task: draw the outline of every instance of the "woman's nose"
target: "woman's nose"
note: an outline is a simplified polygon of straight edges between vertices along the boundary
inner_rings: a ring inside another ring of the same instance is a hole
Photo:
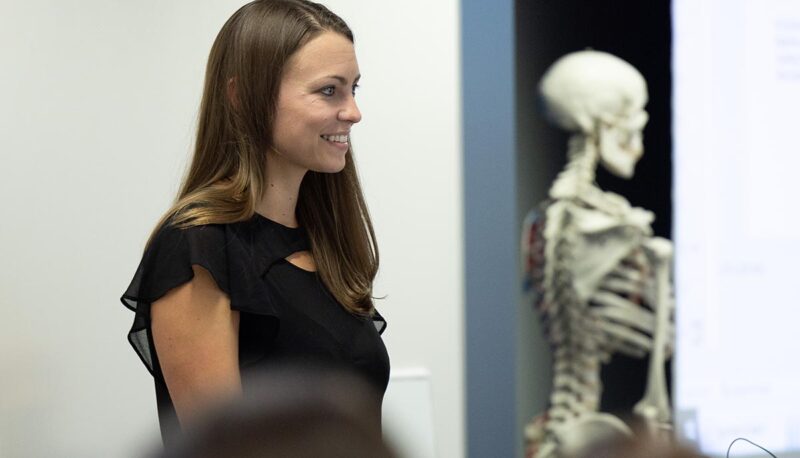
[[[350,96],[346,104],[343,108],[339,113],[339,120],[349,122],[354,124],[359,122],[362,117],[360,110],[359,110],[354,97]]]

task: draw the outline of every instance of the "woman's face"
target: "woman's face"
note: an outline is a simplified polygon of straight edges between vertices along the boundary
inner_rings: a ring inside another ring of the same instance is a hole
[[[299,49],[287,62],[279,90],[273,138],[274,158],[298,168],[319,172],[332,173],[341,171],[345,165],[345,157],[350,145],[350,130],[352,125],[360,121],[361,116],[354,99],[354,94],[360,74],[353,45],[345,36],[332,32],[322,32]]]

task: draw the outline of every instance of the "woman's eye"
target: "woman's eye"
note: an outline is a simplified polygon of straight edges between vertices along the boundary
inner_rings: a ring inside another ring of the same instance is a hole
[[[358,84],[354,84],[352,87],[352,94],[355,95],[357,90],[360,86]]]
[[[333,96],[335,93],[335,87],[333,86],[329,86],[324,88],[319,91],[324,95],[329,96]]]

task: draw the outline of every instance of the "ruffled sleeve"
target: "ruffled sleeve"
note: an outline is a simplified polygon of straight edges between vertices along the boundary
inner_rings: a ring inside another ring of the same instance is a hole
[[[258,277],[268,266],[257,260],[242,238],[242,231],[237,231],[233,225],[207,225],[180,229],[168,224],[159,230],[146,250],[129,286],[121,298],[122,303],[135,313],[134,323],[128,335],[129,341],[150,372],[154,374],[159,371],[151,334],[150,309],[152,304],[173,289],[193,279],[192,265],[201,266],[209,272],[220,289],[228,296],[232,309],[279,319],[279,315],[274,305],[274,298]]]

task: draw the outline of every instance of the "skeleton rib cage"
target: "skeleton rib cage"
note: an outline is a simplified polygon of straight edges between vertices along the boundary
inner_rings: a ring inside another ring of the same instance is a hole
[[[608,362],[612,354],[619,352],[630,356],[643,357],[653,350],[657,326],[656,305],[658,301],[653,265],[659,261],[648,245],[653,244],[649,224],[652,216],[643,210],[630,207],[621,197],[592,188],[590,201],[607,204],[604,212],[580,198],[556,199],[546,202],[529,227],[526,261],[530,286],[536,294],[536,306],[553,353],[553,378],[549,409],[530,425],[526,433],[530,450],[536,450],[536,456],[556,456],[568,428],[573,428],[588,420],[608,423],[611,428],[627,434],[627,427],[611,415],[598,413],[602,385],[599,377],[601,364]],[[664,404],[661,393],[654,395],[651,388],[643,401],[647,404]],[[669,421],[668,412],[657,412],[655,422],[664,423]],[[672,329],[670,325],[665,341],[672,342]],[[655,391],[665,391],[662,380],[656,387]]]

